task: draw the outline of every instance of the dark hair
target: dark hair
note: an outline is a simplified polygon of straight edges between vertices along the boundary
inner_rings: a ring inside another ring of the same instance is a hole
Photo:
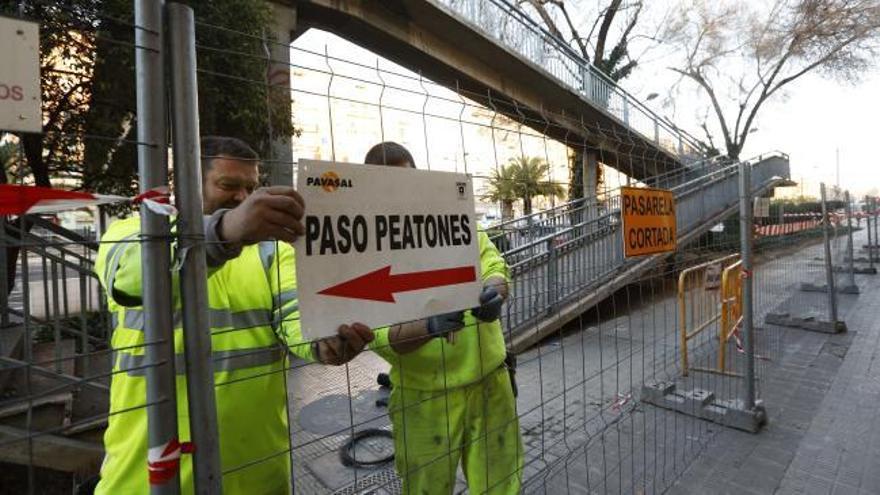
[[[237,138],[222,136],[203,136],[200,141],[202,172],[207,172],[211,167],[213,159],[221,156],[240,160],[258,162],[259,156],[247,143]]]
[[[414,169],[416,166],[415,162],[409,151],[403,146],[395,142],[387,141],[375,145],[369,150],[364,159],[365,164],[382,165],[400,165],[407,162],[411,164]]]

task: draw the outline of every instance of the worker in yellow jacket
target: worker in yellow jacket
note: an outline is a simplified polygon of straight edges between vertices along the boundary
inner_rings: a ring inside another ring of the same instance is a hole
[[[353,358],[372,338],[372,332],[364,324],[341,325],[338,337],[310,344],[302,342],[299,326],[299,313],[293,248],[289,245],[302,233],[303,200],[292,188],[278,186],[258,189],[258,156],[245,142],[227,137],[207,137],[202,140],[203,191],[208,272],[208,290],[219,441],[224,494],[285,494],[290,492],[289,432],[287,422],[285,374],[288,367],[285,346],[301,358],[339,365]],[[140,219],[131,218],[113,223],[103,237],[95,267],[106,293],[115,328],[111,341],[113,349],[113,372],[110,393],[110,414],[104,440],[106,453],[96,494],[148,494],[146,389],[144,361],[144,322],[141,298]],[[179,438],[183,443],[190,438],[180,319],[175,313],[174,339]],[[179,462],[182,493],[193,493],[192,465],[188,455]],[[179,301],[175,276],[175,303]]]
[[[458,311],[377,330],[370,347],[391,364],[390,376],[393,387],[389,404],[394,439],[396,468],[403,481],[403,492],[407,495],[452,494],[455,485],[456,472],[460,462],[471,494],[517,494],[520,488],[523,464],[523,450],[516,409],[512,377],[506,365],[506,347],[499,318],[503,302],[508,294],[508,267],[498,251],[484,232],[478,232],[482,282],[484,287],[476,307],[469,311]],[[367,154],[364,163],[408,167],[414,167],[412,156],[404,147],[391,141],[375,145]]]

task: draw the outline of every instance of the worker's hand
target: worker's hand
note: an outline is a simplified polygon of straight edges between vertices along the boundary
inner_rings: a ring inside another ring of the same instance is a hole
[[[313,354],[316,360],[325,364],[336,365],[345,364],[357,356],[374,337],[372,330],[367,326],[361,323],[354,323],[350,325],[340,325],[337,336],[315,342],[313,348]]]
[[[433,337],[441,336],[458,330],[464,327],[464,311],[457,311],[433,316],[426,319],[426,328],[429,334]]]
[[[292,187],[282,186],[272,186],[258,189],[250,195],[238,206],[225,213],[222,218],[219,233],[222,241],[238,244],[251,244],[267,240],[279,240],[291,243],[306,232],[301,221],[304,213],[304,200]]]
[[[471,310],[472,315],[483,322],[491,322],[497,320],[500,316],[502,306],[504,299],[501,293],[492,285],[485,285],[479,298],[480,306],[476,307]]]

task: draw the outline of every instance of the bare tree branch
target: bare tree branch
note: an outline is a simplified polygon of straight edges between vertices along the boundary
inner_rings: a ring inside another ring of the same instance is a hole
[[[544,3],[540,0],[524,0],[536,10],[551,33],[552,34],[560,39],[566,39],[557,27],[555,22],[545,8]]]
[[[604,51],[606,42],[611,25],[623,0],[611,0],[610,4],[603,15],[596,42],[596,46],[594,54],[594,60],[597,61],[604,59]]]
[[[681,63],[671,68],[687,80],[693,81],[702,93],[708,98],[724,137],[728,155],[736,159],[742,150],[764,104],[781,90],[811,72],[821,71],[833,77],[852,79],[873,63],[880,48],[880,5],[874,0],[776,0],[763,11],[759,6],[749,7],[743,4],[701,1],[681,8],[671,29],[674,36],[668,36],[683,54]],[[719,97],[727,93],[736,105],[732,130],[728,124],[731,120],[723,110],[728,99]],[[704,121],[704,129],[708,134],[708,123]]]
[[[567,42],[575,49],[579,51],[583,58],[602,70],[614,81],[625,78],[638,63],[640,56],[633,56],[629,52],[630,41],[634,39],[659,43],[660,28],[648,35],[638,32],[638,27],[642,22],[642,12],[644,8],[644,0],[604,0],[605,5],[597,9],[587,30],[578,24],[577,17],[574,13],[583,10],[585,0],[517,0],[518,5],[527,5],[537,13],[541,21],[552,34]],[[624,17],[620,13],[626,13],[625,20],[621,21]]]
[[[572,40],[576,43],[585,59],[589,61],[590,59],[588,50],[584,40],[576,28],[564,4],[561,0],[556,0],[554,3],[560,10],[562,12],[572,36]]]

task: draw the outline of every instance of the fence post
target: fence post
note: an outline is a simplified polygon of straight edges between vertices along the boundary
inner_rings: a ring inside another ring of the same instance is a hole
[[[868,203],[869,207],[868,215],[866,219],[866,223],[869,229],[869,233],[873,230],[873,238],[869,240],[868,254],[870,266],[873,267],[874,261],[874,250],[873,245],[878,244],[878,235],[876,222],[871,230],[871,222],[874,215],[874,210],[876,207],[876,203],[874,198],[869,198]]]
[[[848,259],[847,266],[849,285],[851,287],[855,286],[855,280],[854,273],[855,275],[854,258],[854,243],[852,221],[852,210],[850,200],[851,200],[849,191],[845,191],[844,195],[845,205],[845,212],[847,219],[848,238],[847,251]]]
[[[869,270],[873,271],[874,267],[872,249],[874,243],[872,235],[871,219],[872,203],[869,197],[865,195],[864,208],[867,213],[865,218],[866,222],[868,253]]]
[[[754,232],[752,217],[752,197],[750,171],[751,165],[742,161],[739,165],[740,212],[740,232],[742,271],[745,277],[742,284],[742,319],[743,341],[746,358],[746,397],[744,406],[746,410],[754,410],[756,405],[754,345],[753,310],[753,280],[752,257],[752,241]]]
[[[189,6],[170,2],[167,6],[171,66],[172,100],[173,154],[178,210],[178,254],[182,259],[180,276],[190,432],[195,448],[193,459],[195,491],[200,494],[213,494],[222,492],[210,327],[208,311],[207,279],[200,159],[198,106],[194,14]]]
[[[8,282],[7,257],[6,224],[7,216],[0,216],[0,329],[10,325],[9,312],[8,295],[9,287]],[[0,353],[3,353],[2,344],[0,341]]]
[[[547,241],[548,259],[548,284],[547,288],[548,300],[547,309],[548,313],[554,309],[558,298],[558,268],[557,264],[558,256],[552,235]]]
[[[829,318],[833,326],[837,324],[838,318],[836,294],[831,255],[830,237],[829,236],[830,219],[828,215],[826,201],[826,190],[824,182],[820,184],[821,207],[823,222],[823,229],[824,251],[826,278],[826,282],[828,297],[828,302]]]
[[[148,429],[148,448],[163,448],[178,438],[176,389],[170,267],[169,237],[170,231],[167,217],[157,215],[141,204],[141,265],[143,285],[144,341],[156,344],[145,347],[146,362],[152,364],[145,371]],[[163,1],[135,0],[135,15],[136,73],[136,99],[138,122],[138,165],[141,193],[168,184],[167,157],[167,123],[164,69]],[[180,493],[179,474],[164,483],[150,485],[151,495],[176,494]],[[99,221],[103,222],[103,213],[98,210]]]
[[[874,209],[877,208],[877,201],[873,198],[868,198],[868,225],[871,225],[871,221],[874,220]],[[877,232],[877,223],[874,223],[874,228],[872,229],[874,232],[874,239],[873,243],[878,245],[878,240],[880,237]],[[874,260],[874,248],[870,247],[868,249],[868,258],[873,264]],[[872,242],[868,242],[869,246]]]

